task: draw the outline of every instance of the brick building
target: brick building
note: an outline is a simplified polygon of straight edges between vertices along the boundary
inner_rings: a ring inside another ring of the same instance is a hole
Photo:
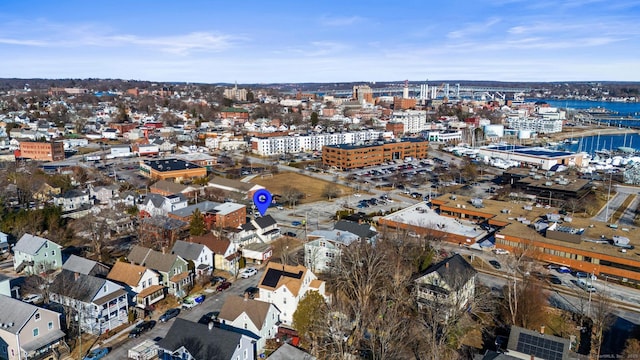
[[[176,181],[180,181],[187,179],[203,177],[207,175],[207,170],[203,167],[192,163],[177,159],[162,159],[158,160],[145,160],[140,162],[140,171],[141,175],[154,179],[164,180],[168,179],[172,179]]]
[[[38,161],[57,161],[64,160],[65,156],[64,149],[64,145],[62,141],[48,142],[36,142],[26,141],[19,144],[20,148],[16,153],[16,157],[35,160]]]
[[[427,157],[428,147],[428,142],[422,139],[412,138],[408,138],[398,142],[390,142],[377,145],[338,145],[324,146],[322,152],[322,157],[323,165],[335,167],[339,169],[350,169],[381,164],[388,161],[403,160],[408,157],[416,159],[423,159]]]
[[[404,124],[401,122],[395,122],[391,121],[386,124],[385,130],[393,133],[395,137],[401,137],[404,133]]]

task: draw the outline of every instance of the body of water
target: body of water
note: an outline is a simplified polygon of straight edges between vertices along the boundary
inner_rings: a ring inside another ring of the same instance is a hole
[[[593,154],[598,150],[616,150],[620,147],[628,147],[636,149],[636,151],[640,152],[640,134],[629,134],[625,135],[608,135],[581,137],[576,137],[572,140],[577,140],[579,144],[570,144],[566,143],[559,146],[559,149],[562,149],[566,151],[577,152],[581,151]]]
[[[543,101],[554,107],[571,109],[584,110],[598,108],[602,108],[613,112],[617,115],[624,116],[629,116],[637,118],[640,122],[640,102],[617,102],[597,101],[575,100],[544,99],[527,99],[526,102],[532,102]]]

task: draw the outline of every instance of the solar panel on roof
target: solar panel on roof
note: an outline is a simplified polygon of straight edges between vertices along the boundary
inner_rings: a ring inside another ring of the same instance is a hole
[[[546,338],[539,336],[534,336],[524,333],[520,333],[517,341],[516,351],[529,355],[549,360],[563,360],[563,352],[564,346],[562,343]]]
[[[291,278],[300,279],[302,278],[303,272],[301,271],[297,273],[292,273],[277,269],[271,268],[267,270],[267,271],[262,282],[262,285],[270,287],[276,287],[278,283],[280,278],[283,276]]]

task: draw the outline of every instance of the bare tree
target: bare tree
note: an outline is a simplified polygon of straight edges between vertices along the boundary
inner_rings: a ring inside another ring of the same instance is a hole
[[[283,201],[289,204],[290,208],[296,205],[298,201],[302,198],[304,194],[298,189],[295,187],[288,185],[284,187],[284,188],[281,196]]]

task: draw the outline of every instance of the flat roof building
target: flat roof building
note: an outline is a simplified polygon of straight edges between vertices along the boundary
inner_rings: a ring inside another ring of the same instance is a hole
[[[167,179],[173,179],[177,181],[194,178],[203,177],[207,175],[207,169],[193,163],[177,159],[160,159],[158,160],[145,160],[140,162],[140,173],[144,176],[154,179],[166,180]]]
[[[64,160],[65,156],[64,147],[64,143],[61,141],[44,142],[27,141],[19,143],[19,149],[16,154],[16,157],[21,158],[30,159],[38,161],[57,161]]]
[[[545,170],[549,170],[557,165],[563,165],[568,167],[573,166],[580,167],[584,158],[583,154],[561,151],[552,150],[540,147],[531,147],[515,145],[492,145],[479,148],[478,156],[487,160],[491,158],[498,158],[504,160],[514,161]]]
[[[428,142],[423,139],[413,138],[408,138],[398,142],[390,142],[384,143],[380,142],[374,145],[338,145],[324,146],[322,152],[322,157],[323,165],[334,167],[342,170],[347,169],[360,168],[368,166],[378,165],[388,161],[403,160],[407,158],[422,159],[427,158],[428,146]]]

